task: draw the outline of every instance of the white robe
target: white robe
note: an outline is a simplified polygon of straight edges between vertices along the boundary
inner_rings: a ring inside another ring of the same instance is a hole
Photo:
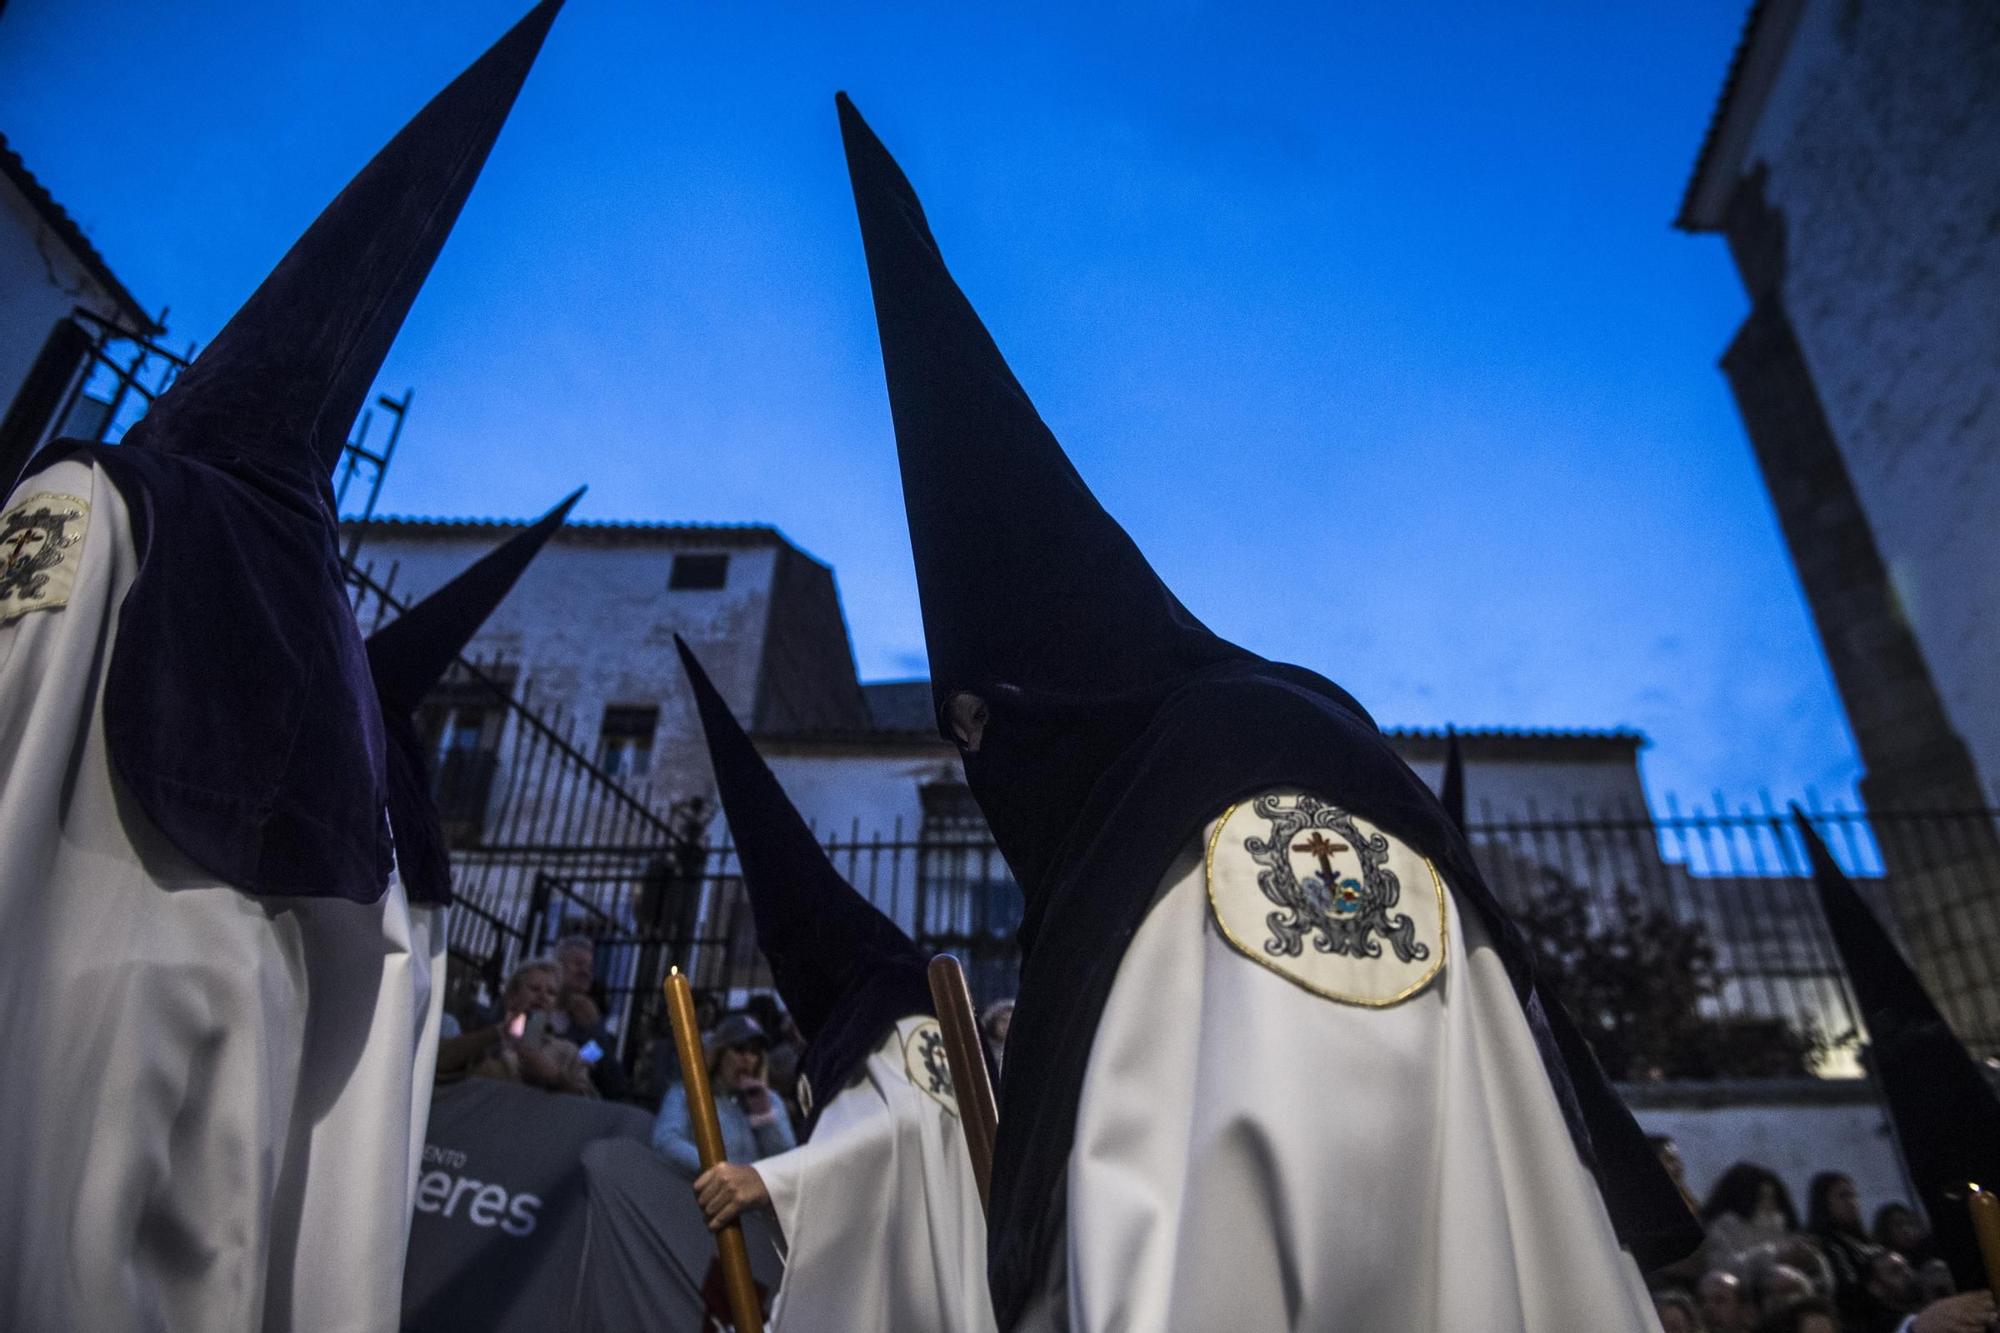
[[[1419,855],[1390,840],[1408,908],[1435,883],[1444,964],[1413,997],[1375,1008],[1323,997],[1231,945],[1217,929],[1204,861],[1216,823],[1168,869],[1155,904],[1124,955],[1092,1044],[1067,1176],[1067,1231],[1048,1285],[1023,1321],[1023,1328],[1164,1333],[1168,1330],[1479,1330],[1483,1333],[1658,1330],[1637,1265],[1620,1249],[1597,1188],[1576,1153],[1524,1016],[1480,922],[1462,913]]]
[[[773,1310],[772,1333],[853,1333],[925,1330],[929,1333],[984,1333],[995,1326],[986,1281],[986,1226],[957,1114],[912,1081],[911,1043],[937,1027],[934,1019],[907,1018],[869,1055],[863,1075],[827,1104],[807,1144],[755,1163],[771,1196],[786,1251],[785,1272]]]
[[[84,540],[62,573],[74,580],[64,605],[29,610],[0,626],[0,930],[9,961],[0,971],[0,1010],[11,1017],[0,1097],[0,1325],[25,1329],[381,1329],[395,1327],[414,1171],[434,1060],[440,929],[431,909],[411,910],[398,883],[371,906],[330,899],[256,898],[217,882],[173,848],[112,776],[99,703],[121,602],[136,569],[126,505],[106,475],[83,461],[65,460],[23,481],[7,504],[46,492],[76,496],[90,505]],[[228,614],[189,590],[188,615]]]

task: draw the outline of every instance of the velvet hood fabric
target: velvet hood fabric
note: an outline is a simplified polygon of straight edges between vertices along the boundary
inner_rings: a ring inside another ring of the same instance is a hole
[[[1622,1241],[1648,1266],[1678,1258],[1701,1243],[1701,1231],[1573,1024],[1534,983],[1523,941],[1481,878],[1457,826],[1349,694],[1318,674],[1265,660],[1212,634],[1174,597],[1075,472],[946,269],[913,189],[844,95],[838,105],[877,315],[941,730],[960,743],[967,780],[1024,892],[1023,972],[1002,1085],[989,1226],[989,1278],[1001,1328],[1012,1326],[1037,1288],[1063,1226],[1063,1182],[1092,1037],[1121,960],[1172,857],[1228,804],[1272,786],[1308,789],[1365,816],[1430,856],[1487,926],[1508,969],[1583,1160],[1592,1167]],[[980,720],[976,746],[960,733],[965,716]]]
[[[1968,1181],[2000,1189],[2000,1099],[1921,985],[1919,978],[1839,867],[1802,812],[1794,807],[1794,819],[1808,852],[1821,909],[1852,986],[1868,1034],[1867,1063],[1883,1101],[1887,1104],[1906,1166],[1931,1222],[1934,1242],[1962,1291],[1983,1287],[1984,1267],[1963,1195]]]
[[[898,1021],[908,1016],[936,1014],[927,979],[928,958],[895,923],[853,888],[837,871],[688,646],[676,636],[676,644],[697,703],[723,807],[751,905],[759,947],[770,966],[777,991],[809,1044],[800,1064],[813,1093],[804,1134],[809,1137],[821,1111],[862,1068],[869,1055]]]
[[[542,517],[483,556],[442,587],[416,603],[365,641],[368,666],[381,709],[387,748],[388,817],[394,838],[399,875],[411,902],[438,905],[452,901],[449,856],[431,786],[429,756],[417,728],[415,713],[546,543],[557,532],[584,491],[580,488]]]
[[[104,699],[106,738],[117,774],[143,813],[192,861],[228,884],[255,894],[333,896],[369,903],[383,892],[393,859],[387,825],[385,736],[364,650],[343,586],[330,475],[357,410],[474,183],[560,3],[546,0],[419,113],[339,194],[208,347],[117,446],[58,439],[40,460],[83,456],[104,469],[130,507],[139,572],[123,604]]]

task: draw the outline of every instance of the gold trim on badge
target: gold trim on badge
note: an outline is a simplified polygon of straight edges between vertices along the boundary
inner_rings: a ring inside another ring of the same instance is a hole
[[[1215,852],[1228,821],[1241,806],[1240,802],[1229,806],[1217,821],[1209,840],[1204,859],[1205,887],[1211,919],[1226,942],[1243,956],[1299,987],[1329,1000],[1369,1008],[1391,1007],[1413,997],[1429,986],[1443,968],[1445,956],[1448,951],[1448,922],[1444,884],[1429,857],[1421,857],[1435,887],[1439,926],[1438,945],[1432,966],[1421,978],[1393,996],[1378,999],[1338,993],[1322,988],[1294,974],[1238,939],[1231,931],[1216,901],[1213,870]]]

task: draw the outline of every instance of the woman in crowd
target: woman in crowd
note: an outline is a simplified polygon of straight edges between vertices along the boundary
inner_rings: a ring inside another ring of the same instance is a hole
[[[1700,1218],[1708,1233],[1702,1253],[1705,1269],[1723,1268],[1745,1276],[1760,1263],[1774,1260],[1781,1241],[1798,1230],[1798,1216],[1782,1181],[1770,1170],[1745,1161],[1731,1166],[1714,1185],[1700,1211]]]
[[[748,1015],[739,1013],[726,1016],[704,1038],[704,1049],[727,1161],[742,1165],[792,1149],[797,1143],[784,1103],[766,1086],[765,1053],[768,1042],[763,1027]],[[685,1083],[679,1080],[666,1092],[652,1135],[653,1148],[691,1179],[702,1172],[698,1152],[693,1140]]]
[[[1009,997],[991,1002],[981,1011],[979,1023],[992,1068],[997,1078],[1002,1066],[1007,1038],[1016,1001]]]
[[[589,1065],[582,1059],[577,1046],[547,1031],[562,987],[563,971],[553,959],[533,959],[518,965],[503,989],[499,1021],[440,1041],[437,1058],[437,1082],[446,1084],[468,1076],[516,1082],[550,1091],[595,1098]]]
[[[1922,1221],[1912,1208],[1903,1203],[1893,1202],[1880,1207],[1875,1216],[1872,1231],[1872,1240],[1876,1245],[1900,1254],[1915,1267],[1919,1267],[1931,1257],[1931,1247],[1928,1235]]]
[[[1867,1289],[1870,1266],[1879,1249],[1865,1234],[1858,1191],[1851,1178],[1838,1172],[1821,1172],[1812,1178],[1808,1192],[1807,1231],[1818,1246],[1831,1278],[1830,1296],[1844,1325],[1854,1329],[1864,1328],[1871,1314]]]

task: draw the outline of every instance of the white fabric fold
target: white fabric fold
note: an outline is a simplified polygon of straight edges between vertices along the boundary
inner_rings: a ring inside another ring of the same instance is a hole
[[[1480,1330],[1484,1333],[1658,1329],[1636,1265],[1619,1248],[1594,1181],[1577,1156],[1520,1008],[1479,921],[1459,912],[1446,886],[1446,965],[1421,993],[1384,1009],[1327,999],[1242,955],[1217,933],[1209,908],[1203,862],[1208,830],[1168,870],[1157,901],[1126,952],[1093,1041],[1070,1160],[1062,1270],[1023,1327],[1161,1333],[1170,1330]]]
[[[89,525],[66,605],[32,610],[0,626],[0,930],[9,961],[0,971],[0,1010],[11,1017],[0,1090],[0,1183],[0,1324],[21,1329],[379,1329],[395,1327],[415,1155],[420,1151],[434,1055],[442,933],[429,908],[411,911],[397,882],[377,903],[252,897],[212,879],[172,847],[115,782],[102,731],[101,694],[121,603],[137,568],[125,499],[100,470],[66,459],[21,482],[15,500],[46,489],[89,499]],[[228,614],[187,589],[187,615]]]
[[[982,1333],[995,1327],[985,1279],[985,1223],[958,1119],[910,1082],[902,1045],[925,1019],[909,1017],[870,1054],[862,1074],[827,1105],[806,1145],[755,1163],[770,1193],[786,1251],[785,1275],[773,1310],[772,1333],[866,1333],[870,1330],[935,1330],[939,1333]]]

